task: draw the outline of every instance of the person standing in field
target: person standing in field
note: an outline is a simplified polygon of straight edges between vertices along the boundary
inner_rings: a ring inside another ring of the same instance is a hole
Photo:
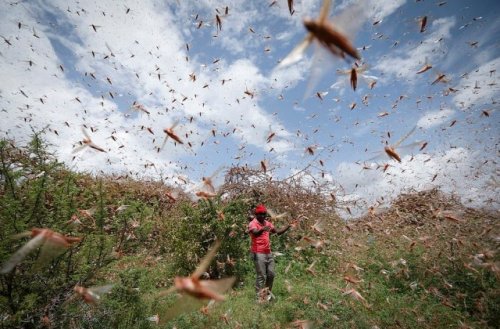
[[[275,263],[271,252],[270,241],[270,233],[275,233],[280,235],[286,232],[290,228],[290,224],[278,230],[274,226],[270,221],[266,220],[267,216],[267,210],[265,206],[261,204],[256,206],[254,213],[256,217],[252,219],[248,225],[248,232],[251,238],[251,252],[256,271],[256,280],[255,287],[257,295],[260,299],[264,299],[268,301],[274,298],[272,291],[273,281],[275,276],[274,267]],[[267,296],[262,295],[267,294]]]

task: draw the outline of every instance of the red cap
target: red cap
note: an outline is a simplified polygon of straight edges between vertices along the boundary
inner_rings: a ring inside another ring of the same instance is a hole
[[[265,206],[261,204],[260,204],[256,206],[255,210],[255,214],[266,214],[267,212],[267,210]]]

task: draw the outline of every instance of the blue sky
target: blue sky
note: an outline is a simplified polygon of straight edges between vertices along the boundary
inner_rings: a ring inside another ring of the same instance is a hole
[[[306,35],[303,19],[317,17],[322,1],[295,1],[295,13],[291,16],[285,1],[221,1],[33,1],[0,3],[0,67],[4,77],[0,83],[0,135],[24,143],[32,130],[46,127],[45,136],[60,159],[76,170],[122,174],[126,173],[156,179],[187,189],[218,169],[238,165],[247,165],[257,169],[264,160],[268,163],[268,174],[278,180],[307,168],[301,175],[305,184],[323,184],[326,192],[334,192],[340,201],[340,214],[348,206],[360,214],[401,192],[436,187],[457,195],[468,205],[498,208],[498,153],[499,131],[498,100],[500,93],[498,79],[500,22],[496,17],[500,6],[497,1],[416,1],[394,0],[337,1],[332,5],[328,18],[334,27],[346,35],[359,50],[366,68],[355,92],[351,89],[348,77],[337,72],[350,69],[355,62],[334,57],[315,42],[297,63],[284,67],[276,67]],[[396,149],[403,158],[400,164],[384,154],[384,143],[392,145],[416,126],[416,130]],[[88,148],[73,155],[72,150],[83,137],[83,124],[94,143],[108,151],[103,153]],[[185,145],[176,145],[170,138],[161,151],[157,152],[165,136],[163,130],[175,124],[175,131],[184,141]],[[142,105],[150,114],[129,111],[134,101]],[[420,20],[424,15],[428,18],[426,30],[420,33]],[[433,66],[427,72],[416,74],[426,63]],[[222,30],[216,30],[216,14],[221,18]],[[443,73],[445,82],[431,83]],[[312,146],[315,154],[310,156],[305,150]],[[369,81],[377,81],[373,89],[368,86]],[[272,132],[276,134],[268,144],[267,139]],[[185,187],[180,177],[190,182]]]

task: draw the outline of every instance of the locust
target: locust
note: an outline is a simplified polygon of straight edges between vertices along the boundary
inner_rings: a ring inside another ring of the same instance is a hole
[[[201,278],[205,273],[213,259],[214,259],[221,244],[221,240],[216,240],[193,273],[187,277],[175,277],[173,287],[159,293],[159,296],[164,296],[176,292],[180,293],[181,297],[172,308],[167,310],[164,314],[159,316],[159,320],[160,324],[184,312],[191,310],[197,304],[193,301],[197,301],[213,300],[218,302],[226,300],[223,293],[230,289],[237,278],[232,277],[216,280],[202,280]]]
[[[47,263],[56,256],[60,251],[70,247],[74,243],[81,241],[82,238],[66,236],[46,228],[34,228],[30,231],[21,233],[15,236],[16,238],[27,236],[31,236],[32,239],[11,256],[11,258],[4,264],[0,270],[0,273],[5,274],[11,272],[19,263],[23,261],[25,257],[36,249],[41,246],[42,248],[35,267],[38,267]]]
[[[359,53],[347,36],[334,27],[334,25],[327,20],[328,13],[331,5],[331,0],[324,0],[320,12],[319,16],[316,20],[306,19],[303,23],[308,33],[301,43],[298,44],[280,63],[277,67],[285,67],[299,61],[302,57],[305,51],[314,40],[318,41],[321,45],[331,52],[334,56],[344,58],[348,55],[353,58],[360,60],[361,58]]]

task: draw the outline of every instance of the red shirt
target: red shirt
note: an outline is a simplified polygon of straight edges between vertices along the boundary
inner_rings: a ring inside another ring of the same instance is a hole
[[[265,231],[261,234],[257,236],[251,233],[251,230],[255,229],[260,230],[265,226],[270,227],[272,231],[274,228],[273,224],[266,219],[262,225],[255,217],[248,225],[248,230],[251,237],[251,252],[256,253],[271,254],[270,241],[269,237],[271,232]]]

